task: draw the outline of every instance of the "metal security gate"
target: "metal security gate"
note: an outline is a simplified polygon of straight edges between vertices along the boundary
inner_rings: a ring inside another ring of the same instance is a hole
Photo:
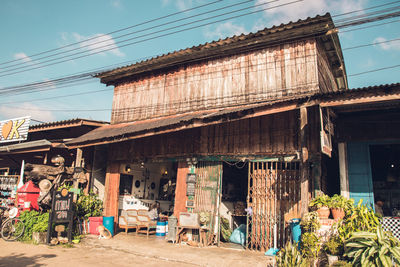
[[[218,219],[219,213],[218,213],[220,201],[220,197],[222,174],[222,162],[203,162],[198,163],[196,167],[196,174],[197,178],[196,182],[195,195],[194,199],[195,205],[194,211],[197,213],[204,212],[208,212],[211,219],[207,227],[211,230],[207,233],[214,233],[214,235],[209,236],[209,242],[211,242],[212,236],[219,234],[218,227]]]
[[[247,247],[250,249],[264,251],[274,247],[283,247],[288,237],[288,231],[286,225],[290,218],[298,218],[300,214],[300,166],[299,162],[292,162],[265,161],[261,162],[249,162],[249,172],[247,205],[251,212],[248,217],[247,222]]]

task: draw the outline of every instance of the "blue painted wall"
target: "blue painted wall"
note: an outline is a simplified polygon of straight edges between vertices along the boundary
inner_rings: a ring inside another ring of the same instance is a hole
[[[372,205],[370,206],[374,207],[374,202],[373,187],[371,169],[370,155],[369,150],[369,143],[360,143],[348,143],[347,146],[348,172],[349,184],[350,198],[354,198],[356,205],[360,199],[363,199],[363,204]]]

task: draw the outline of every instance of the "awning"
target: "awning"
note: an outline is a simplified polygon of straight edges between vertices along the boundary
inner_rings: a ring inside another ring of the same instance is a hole
[[[39,140],[15,144],[7,145],[0,146],[0,155],[8,154],[25,153],[35,152],[42,151],[48,151],[52,147],[52,143],[49,141],[45,139],[41,140]]]

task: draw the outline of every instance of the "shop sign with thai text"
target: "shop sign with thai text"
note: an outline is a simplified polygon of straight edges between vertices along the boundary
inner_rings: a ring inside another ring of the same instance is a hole
[[[0,121],[0,143],[12,142],[19,141],[23,141],[27,139],[30,121],[30,116],[26,116],[28,117],[24,117]]]

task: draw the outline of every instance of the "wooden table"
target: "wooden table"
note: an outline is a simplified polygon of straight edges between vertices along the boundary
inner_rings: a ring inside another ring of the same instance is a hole
[[[200,242],[200,246],[207,246],[208,241],[207,240],[207,234],[208,228],[206,228],[198,226],[177,226],[176,242],[179,243],[181,242],[181,234],[182,234],[184,230],[198,230],[199,232]]]

